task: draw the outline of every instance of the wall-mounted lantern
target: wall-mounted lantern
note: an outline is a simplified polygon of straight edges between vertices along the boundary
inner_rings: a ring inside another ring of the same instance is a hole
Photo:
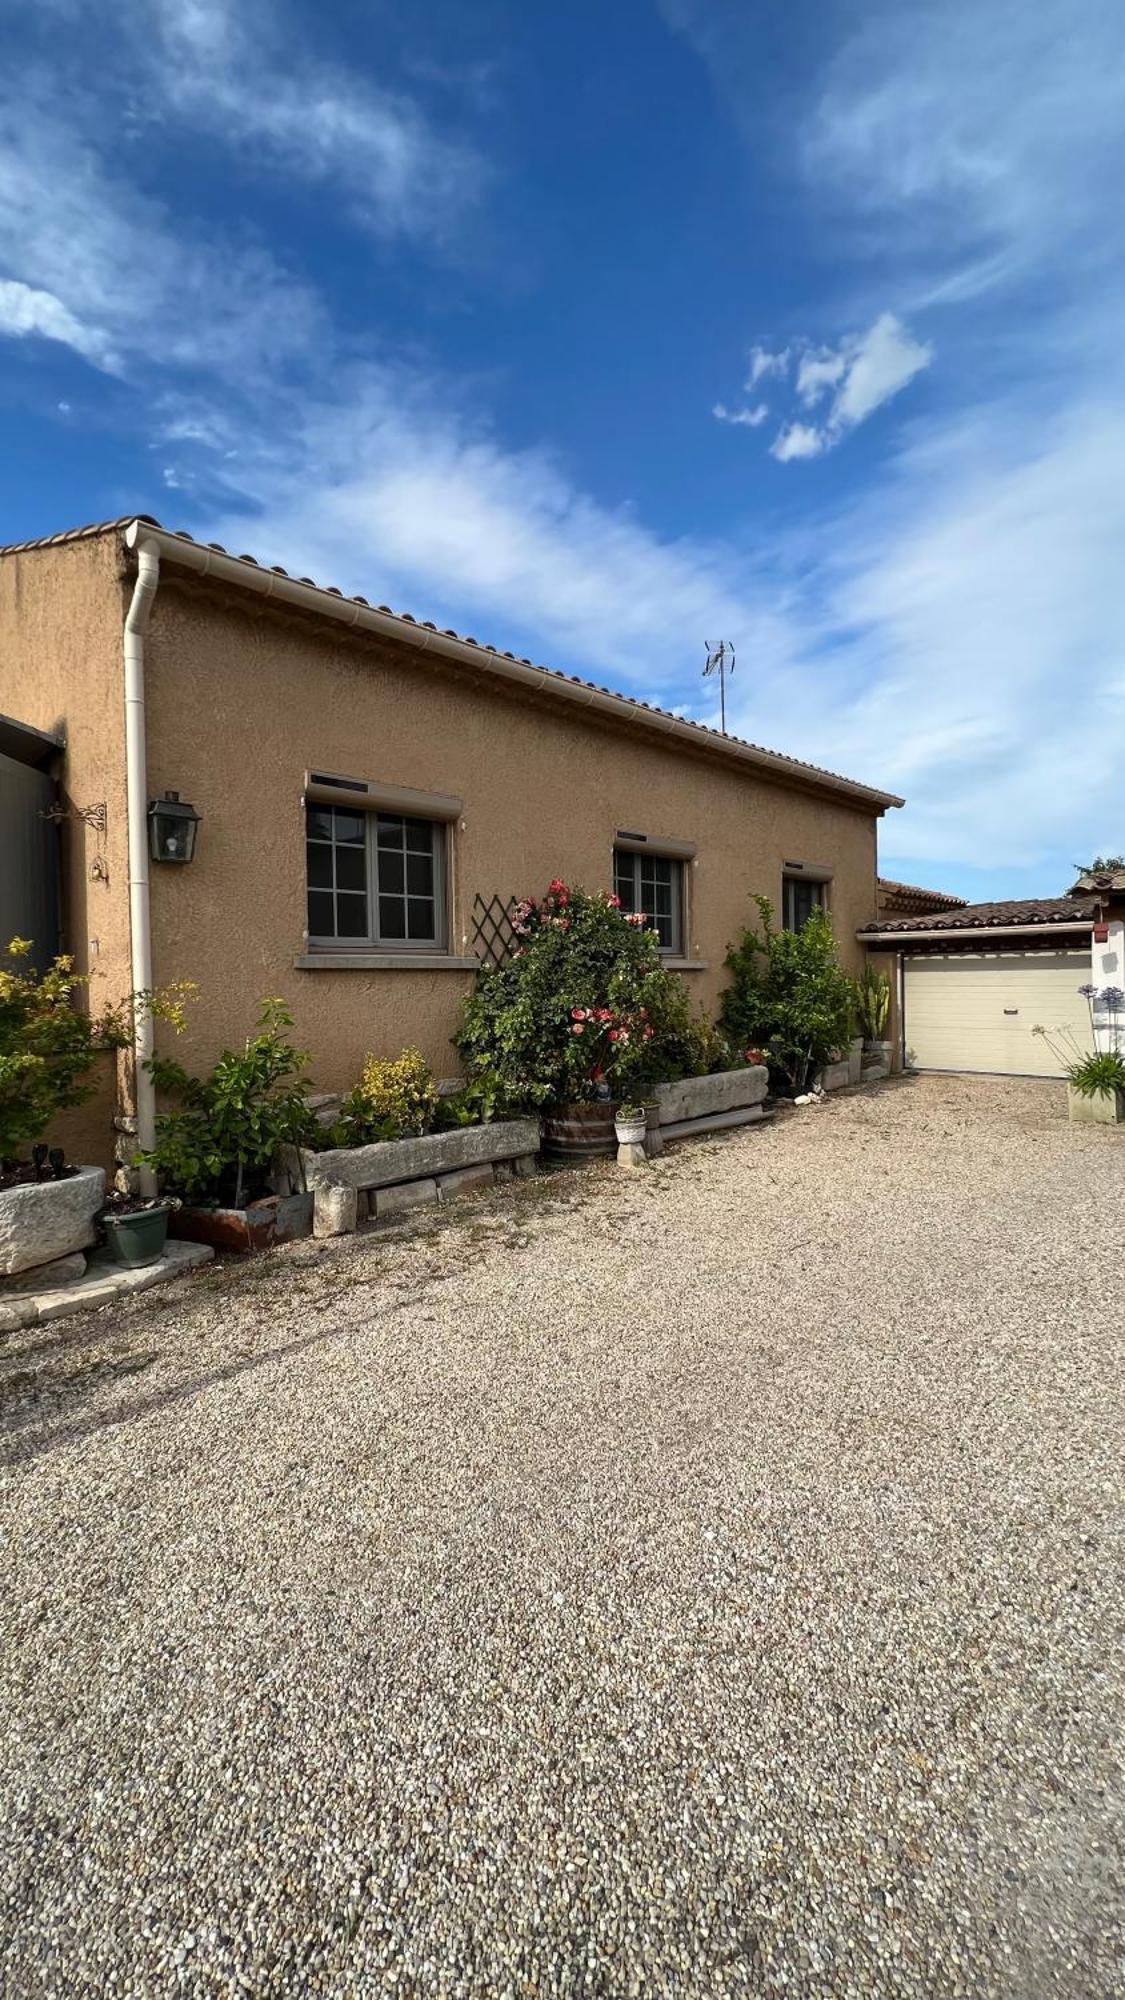
[[[181,800],[178,791],[168,791],[162,798],[152,801],[148,808],[150,855],[157,862],[190,863],[194,854],[197,828],[200,818],[193,805]]]

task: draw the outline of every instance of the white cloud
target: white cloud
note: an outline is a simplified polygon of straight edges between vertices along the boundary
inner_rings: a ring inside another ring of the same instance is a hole
[[[827,349],[814,350],[810,348],[801,355],[797,368],[796,387],[799,398],[808,407],[814,407],[829,390],[839,383],[847,364],[844,354]]]
[[[844,367],[830,413],[828,429],[841,434],[858,424],[901,391],[914,377],[930,365],[934,352],[929,345],[916,340],[894,315],[885,311],[858,340],[846,344],[842,352]]]
[[[915,265],[921,260],[969,285],[966,297],[1024,275],[1048,250],[1065,251],[1070,276],[1076,263],[1107,263],[1122,234],[1120,205],[1106,198],[1125,164],[1125,11],[1109,4],[1075,8],[1065,0],[993,0],[987,5],[924,0],[906,10],[885,0],[858,13],[859,25],[829,59],[801,129],[801,158],[817,198],[863,228],[865,245],[885,258],[888,247]]]
[[[471,145],[426,116],[415,99],[323,61],[299,45],[267,0],[175,0],[154,9],[150,0],[128,0],[132,17],[145,31],[133,47],[145,52],[163,117],[183,121],[273,172],[341,189],[356,220],[376,232],[442,237],[453,231],[488,180],[485,162]]]
[[[838,349],[807,350],[799,360],[796,379],[797,394],[808,409],[832,394],[827,416],[819,427],[796,421],[783,428],[770,450],[780,462],[816,457],[833,448],[843,437],[901,391],[932,359],[933,348],[915,339],[894,314],[883,312],[864,334],[847,338]]]
[[[713,405],[712,414],[717,420],[737,426],[759,428],[769,415],[769,406],[764,402],[731,410],[721,401]]]
[[[311,351],[324,334],[322,310],[311,293],[254,243],[205,234],[148,197],[106,164],[97,143],[85,136],[73,105],[54,102],[46,78],[25,75],[0,80],[0,274],[16,292],[55,302],[36,309],[70,345],[102,369],[119,370],[130,356],[241,381]]]
[[[745,383],[746,390],[753,390],[761,380],[772,377],[781,378],[786,374],[790,361],[790,351],[788,347],[778,351],[770,351],[756,344],[751,350],[748,372]]]
[[[20,281],[0,279],[0,334],[16,338],[35,336],[68,346],[98,367],[113,366],[112,350],[104,335],[98,329],[85,324],[52,292],[34,288]]]
[[[814,457],[819,455],[826,449],[825,436],[819,429],[797,422],[793,422],[783,428],[770,447],[770,454],[783,464],[792,460]]]
[[[207,534],[357,591],[555,663],[682,699],[684,674],[710,629],[737,629],[758,659],[762,685],[775,671],[796,670],[778,592],[745,557],[699,540],[660,537],[624,510],[601,506],[572,484],[546,451],[513,452],[468,426],[410,377],[367,370],[342,374],[336,395],[313,405],[291,401],[274,412],[273,427],[245,437],[238,461],[221,474],[231,503],[207,514]]]

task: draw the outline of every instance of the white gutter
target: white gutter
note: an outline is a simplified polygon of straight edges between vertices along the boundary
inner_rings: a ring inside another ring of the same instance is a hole
[[[959,929],[951,927],[926,931],[917,930],[874,932],[859,929],[856,934],[858,941],[870,947],[902,949],[912,943],[964,943],[982,939],[1029,939],[1061,933],[1090,933],[1094,919],[1086,918],[1081,920],[1045,920],[1039,924],[966,926]]]
[[[131,976],[134,996],[151,993],[153,986],[149,880],[144,657],[145,636],[161,570],[159,553],[146,536],[138,543],[138,572],[123,634],[129,890],[131,945]],[[143,1005],[135,1014],[134,1038],[136,1133],[138,1148],[148,1150],[155,1142],[155,1085],[145,1065],[154,1051],[153,1016]],[[140,1176],[142,1194],[156,1193],[155,1177],[145,1168]]]
[[[501,653],[415,621],[356,601],[333,589],[326,589],[136,520],[125,531],[126,546],[152,549],[165,559],[192,572],[255,593],[425,651],[437,652],[461,665],[537,689],[622,721],[671,736],[679,745],[751,766],[764,776],[814,792],[847,799],[878,813],[904,804],[903,799],[732,738],[723,737],[648,706]]]

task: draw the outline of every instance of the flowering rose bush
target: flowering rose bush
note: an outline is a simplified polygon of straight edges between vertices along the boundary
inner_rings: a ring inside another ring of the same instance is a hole
[[[639,1098],[667,1077],[682,1074],[696,1028],[682,981],[661,964],[656,933],[643,916],[625,917],[615,896],[590,893],[555,879],[541,899],[521,902],[512,914],[517,946],[505,964],[483,970],[465,1006],[464,1022],[455,1040],[471,1084],[488,1082],[504,1109],[592,1101],[601,1096]]]

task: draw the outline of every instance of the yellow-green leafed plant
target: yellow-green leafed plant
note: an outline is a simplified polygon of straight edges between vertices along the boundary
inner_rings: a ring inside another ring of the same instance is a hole
[[[58,955],[40,977],[31,963],[32,943],[15,937],[0,954],[0,1166],[14,1162],[47,1134],[56,1115],[87,1100],[92,1093],[91,1074],[100,1050],[127,1046],[132,1039],[137,1016],[142,1010],[170,1023],[177,1031],[182,1027],[184,1002],[192,990],[186,981],[157,993],[137,994],[94,1017],[78,1003],[89,982],[74,971],[71,957]]]
[[[418,1048],[406,1048],[394,1059],[367,1056],[359,1083],[345,1103],[343,1117],[348,1143],[357,1144],[422,1134],[430,1127],[439,1096],[431,1071]]]

